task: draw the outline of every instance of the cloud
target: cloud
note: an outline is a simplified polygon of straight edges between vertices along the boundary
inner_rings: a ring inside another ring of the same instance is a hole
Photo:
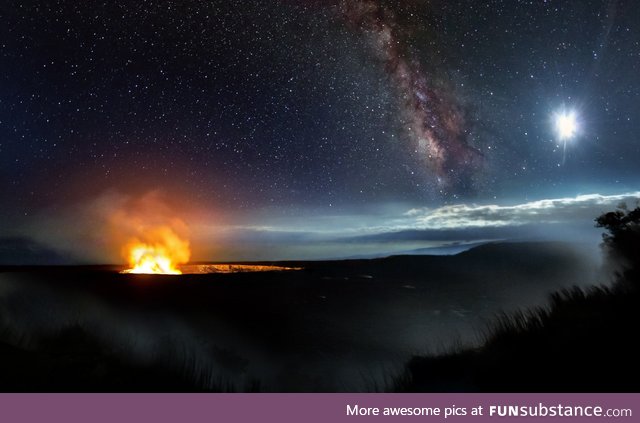
[[[404,214],[407,221],[404,229],[411,227],[415,229],[441,229],[488,228],[494,227],[519,226],[538,224],[555,224],[565,222],[592,221],[599,215],[616,207],[621,203],[632,205],[640,202],[640,192],[615,195],[590,194],[556,199],[546,199],[513,205],[498,205],[494,204],[482,205],[469,205],[463,204],[451,205],[433,209],[427,208],[415,208],[408,211]]]
[[[599,237],[599,233],[594,226],[594,219],[601,214],[616,208],[622,201],[632,206],[640,200],[640,192],[614,195],[591,194],[552,199],[545,199],[510,205],[486,204],[459,204],[433,208],[415,208],[405,211],[397,209],[374,215],[365,213],[357,215],[335,216],[330,217],[309,215],[299,219],[288,219],[284,222],[271,222],[263,226],[236,226],[224,228],[225,240],[232,243],[260,245],[272,245],[283,244],[294,245],[327,243],[374,242],[403,242],[408,240],[437,241],[531,238],[543,234],[566,239],[568,231],[572,231],[572,237],[587,235]]]
[[[316,259],[392,253],[454,244],[492,240],[564,240],[598,245],[602,231],[594,227],[594,219],[601,214],[612,210],[623,202],[634,208],[640,200],[640,191],[615,195],[592,194],[561,198],[537,200],[518,204],[458,204],[432,208],[409,208],[405,205],[386,205],[345,215],[335,214],[328,215],[312,210],[294,217],[277,215],[255,217],[246,222],[241,219],[226,221],[204,214],[195,214],[183,207],[179,217],[189,224],[190,240],[194,246],[194,260],[241,260]],[[78,262],[97,263],[114,263],[122,261],[121,250],[127,235],[133,234],[140,223],[136,217],[144,216],[144,224],[172,224],[182,227],[183,223],[176,219],[175,207],[158,194],[131,196],[111,192],[100,195],[92,201],[44,215],[32,223],[22,235],[48,249],[48,257],[76,257]],[[24,251],[13,244],[0,243],[0,252],[8,259],[11,252]],[[34,261],[49,262],[36,253]]]

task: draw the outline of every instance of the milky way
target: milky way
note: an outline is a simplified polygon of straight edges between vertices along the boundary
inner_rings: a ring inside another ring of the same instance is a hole
[[[405,127],[407,136],[411,141],[411,147],[421,158],[435,175],[440,188],[464,189],[471,183],[469,179],[482,164],[482,154],[470,145],[469,123],[464,108],[454,97],[454,95],[436,86],[416,56],[412,54],[405,38],[406,31],[401,28],[393,11],[375,0],[348,1],[344,0],[337,6],[340,16],[344,18],[350,27],[363,33],[368,39],[392,81],[400,103],[401,119]]]

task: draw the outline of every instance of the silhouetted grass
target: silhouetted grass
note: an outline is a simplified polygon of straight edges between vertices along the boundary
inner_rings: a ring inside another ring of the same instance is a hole
[[[640,298],[633,284],[626,280],[612,287],[594,287],[585,291],[579,288],[568,289],[552,294],[549,306],[499,316],[484,335],[485,341],[480,348],[456,350],[447,355],[414,357],[407,365],[405,371],[393,384],[392,390],[408,392],[418,391],[435,392],[470,391],[499,392],[631,392],[640,390],[640,359],[638,343],[638,329],[640,321]]]

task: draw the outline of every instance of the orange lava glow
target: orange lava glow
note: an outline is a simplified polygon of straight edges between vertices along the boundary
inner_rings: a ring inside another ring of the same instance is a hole
[[[304,270],[300,267],[287,267],[271,265],[261,265],[239,264],[196,264],[192,265],[188,265],[183,268],[184,273],[193,274],[227,273],[241,273],[264,272],[274,272],[291,271]]]
[[[189,241],[181,238],[169,226],[160,226],[143,231],[143,239],[136,238],[131,240],[123,249],[124,255],[130,267],[122,273],[149,274],[182,274],[179,266],[188,262],[191,255]]]

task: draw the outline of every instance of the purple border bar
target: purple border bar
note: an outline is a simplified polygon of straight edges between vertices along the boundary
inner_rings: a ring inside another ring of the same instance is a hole
[[[331,422],[398,421],[467,422],[506,422],[515,421],[576,422],[589,421],[634,422],[640,420],[640,394],[0,394],[0,423],[53,423],[57,422],[74,423],[114,423],[141,422],[164,423],[271,422],[285,423],[292,422],[324,423]],[[604,409],[628,409],[634,414],[630,417],[501,417],[488,415],[490,406],[536,406],[540,403],[547,407],[564,406],[600,406]],[[361,407],[376,407],[383,411],[384,407],[439,407],[443,413],[446,408],[463,407],[469,412],[474,407],[483,406],[484,416],[460,416],[456,417],[432,416],[347,416],[347,405]]]

